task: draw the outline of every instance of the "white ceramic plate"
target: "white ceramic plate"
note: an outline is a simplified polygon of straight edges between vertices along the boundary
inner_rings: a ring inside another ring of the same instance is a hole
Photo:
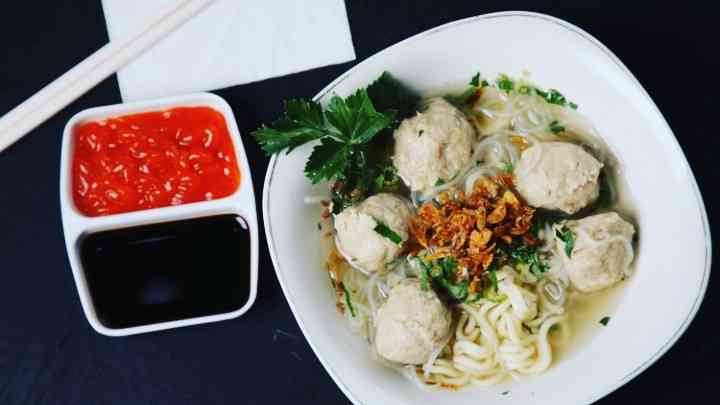
[[[537,84],[559,89],[580,106],[580,111],[591,119],[620,161],[636,205],[640,233],[636,272],[628,282],[608,327],[600,328],[577,349],[541,376],[490,389],[472,388],[453,393],[425,393],[395,372],[371,361],[365,342],[351,333],[335,308],[333,295],[318,247],[318,207],[303,204],[303,196],[319,192],[303,176],[303,167],[312,148],[307,145],[288,155],[273,157],[265,179],[263,202],[267,238],[277,275],[298,323],[321,362],[344,393],[356,404],[377,404],[441,403],[450,400],[455,404],[533,403],[558,405],[591,403],[626,383],[662,356],[687,328],[702,301],[710,272],[711,240],[703,202],[691,170],[673,134],[659,110],[632,74],[606,47],[578,27],[546,15],[521,12],[509,12],[484,15],[447,24],[412,37],[377,54],[340,76],[315,97],[322,101],[334,93],[344,96],[372,81],[385,69],[416,88],[429,91],[465,84],[476,71],[492,78],[503,72],[516,76],[526,69]]]

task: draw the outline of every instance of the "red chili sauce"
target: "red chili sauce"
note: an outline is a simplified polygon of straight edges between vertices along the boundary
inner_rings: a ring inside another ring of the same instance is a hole
[[[235,192],[240,184],[240,175],[233,144],[223,115],[210,107],[184,107],[167,110],[128,115],[95,122],[84,123],[75,128],[73,164],[73,196],[75,204],[82,213],[89,216],[100,216],[215,199],[225,197]]]

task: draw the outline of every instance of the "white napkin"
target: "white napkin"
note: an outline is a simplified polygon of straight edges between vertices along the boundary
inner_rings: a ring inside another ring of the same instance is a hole
[[[128,101],[217,89],[297,72],[317,67],[345,62],[355,58],[347,16],[343,0],[216,0],[209,7],[118,72],[118,80],[123,100]],[[132,33],[174,0],[102,0],[110,40]]]

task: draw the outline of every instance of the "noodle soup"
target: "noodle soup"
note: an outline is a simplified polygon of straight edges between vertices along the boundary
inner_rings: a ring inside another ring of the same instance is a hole
[[[422,98],[386,73],[371,85],[344,100],[335,96],[325,108],[309,103],[288,104],[286,116],[272,127],[263,127],[254,134],[271,154],[313,139],[320,139],[304,171],[313,183],[328,181],[332,197],[327,200],[310,196],[306,201],[324,206],[320,228],[331,284],[337,296],[336,305],[354,331],[368,340],[369,354],[380,362],[399,371],[420,387],[436,389],[494,385],[508,379],[543,373],[597,322],[616,303],[620,284],[632,274],[636,243],[634,214],[618,162],[588,120],[557,90],[546,90],[526,80],[502,75],[491,81],[476,74],[465,91]]]

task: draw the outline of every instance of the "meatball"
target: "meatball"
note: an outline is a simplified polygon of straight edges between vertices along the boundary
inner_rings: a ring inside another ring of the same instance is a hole
[[[631,273],[630,265],[634,257],[632,239],[635,232],[633,225],[622,219],[615,211],[591,216],[582,219],[567,221],[565,225],[573,234],[574,245],[569,258],[565,250],[565,245],[556,232],[556,238],[558,250],[557,254],[561,256],[571,284],[578,290],[587,293],[602,290],[615,284]]]
[[[597,199],[599,192],[598,178],[603,164],[578,145],[564,142],[550,142],[537,144],[524,151],[515,169],[517,190],[530,205],[537,207],[556,210],[561,210],[568,214],[573,214]]]
[[[387,301],[380,307],[377,315],[375,344],[378,354],[388,360],[399,363],[408,364],[424,364],[429,358],[432,352],[442,344],[450,332],[451,320],[451,314],[432,289],[423,290],[420,282],[416,279],[409,279],[398,284],[390,290]]]
[[[427,107],[425,111],[411,118],[404,120],[395,132],[395,145],[393,161],[399,175],[412,191],[427,192],[440,181],[448,181],[457,175],[471,163],[472,145],[476,138],[474,129],[462,112],[441,98],[432,98],[427,101]]]
[[[401,251],[402,243],[408,239],[408,225],[412,212],[409,201],[396,195],[385,193],[381,193],[368,198],[358,205],[347,208],[334,217],[334,223],[336,234],[336,245],[341,254],[349,261],[352,266],[370,272],[381,270],[385,269],[385,264],[395,259]],[[402,239],[399,243],[375,230],[382,224]]]

